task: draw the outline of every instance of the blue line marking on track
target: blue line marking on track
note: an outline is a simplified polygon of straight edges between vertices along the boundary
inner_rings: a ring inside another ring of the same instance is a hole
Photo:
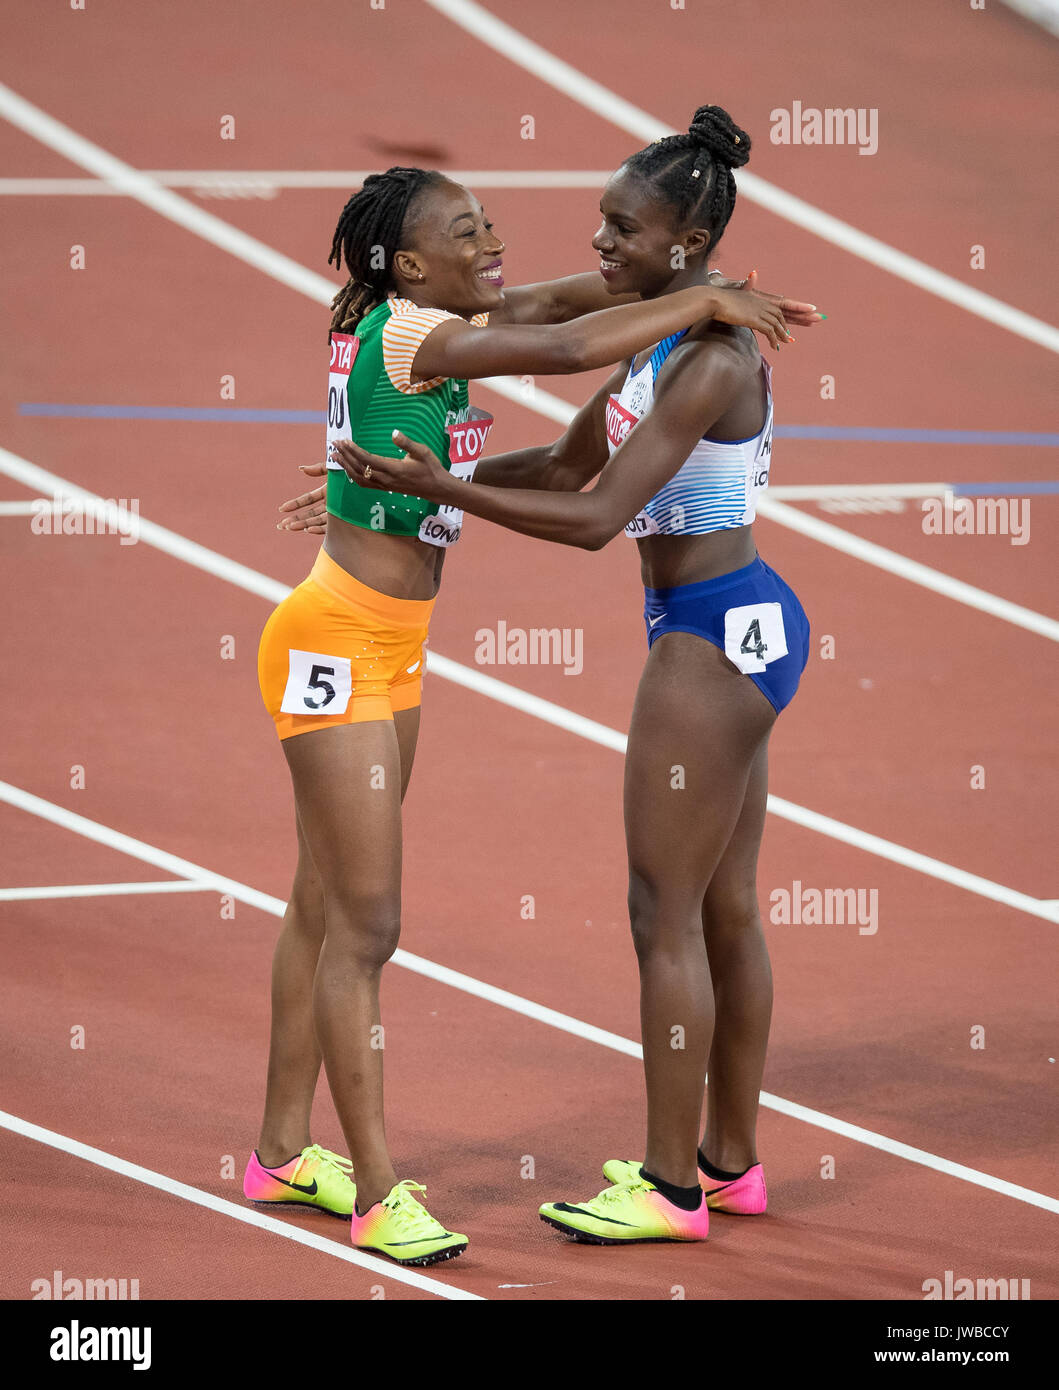
[[[977,495],[995,497],[1006,495],[1019,496],[1034,494],[1059,494],[1059,481],[1040,480],[1042,481],[1016,482],[1007,481],[990,483],[957,483],[950,486],[955,495],[973,496]]]
[[[293,410],[226,407],[204,407],[47,403],[20,403],[19,414],[26,416],[83,419],[114,419],[168,421],[310,424],[319,426],[325,422],[326,414],[323,410]],[[1004,431],[989,431],[784,425],[775,427],[774,434],[779,438],[826,441],[849,441],[1059,447],[1059,433]]]
[[[782,438],[815,440],[982,445],[1004,445],[1050,447],[1059,446],[1059,433],[918,429],[862,427],[836,427],[787,425],[774,427],[774,436]]]

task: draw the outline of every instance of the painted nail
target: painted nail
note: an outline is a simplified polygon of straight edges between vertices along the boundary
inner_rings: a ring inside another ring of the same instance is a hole
[[[829,317],[825,314],[821,313],[819,316],[821,320],[825,320]]]

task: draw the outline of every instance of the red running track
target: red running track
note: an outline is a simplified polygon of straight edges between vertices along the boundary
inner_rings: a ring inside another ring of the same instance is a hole
[[[771,1208],[763,1220],[716,1217],[707,1246],[601,1250],[567,1245],[534,1216],[541,1199],[591,1193],[603,1159],[641,1150],[642,1090],[635,1057],[394,964],[385,981],[389,1129],[401,1168],[429,1184],[431,1205],[473,1236],[470,1253],[432,1278],[493,1299],[713,1298],[918,1299],[933,1276],[1031,1278],[1034,1299],[1057,1293],[1039,1205],[767,1107],[760,1126]],[[1030,160],[1010,156],[1047,111],[1043,40],[1012,16],[906,4],[865,12],[837,34],[831,6],[802,4],[796,32],[764,25],[765,6],[728,6],[723,34],[701,16],[659,8],[648,65],[640,7],[591,0],[568,13],[503,1],[494,12],[643,108],[678,126],[706,99],[726,104],[755,136],[754,171],[929,264],[1047,320],[1057,308],[1037,269],[1047,244],[1039,182]],[[217,406],[220,376],[235,375],[237,407],[309,409],[319,402],[323,308],[127,197],[10,196],[0,231],[8,312],[20,345],[4,376],[5,449],[103,497],[136,497],[143,516],[287,585],[307,572],[313,544],[273,532],[272,506],[298,487],[294,464],[318,456],[319,432],[310,426],[41,419],[18,414],[22,401]],[[336,1],[297,16],[271,2],[246,11],[202,4],[52,12],[13,27],[9,85],[106,151],[141,169],[359,169],[412,160],[468,169],[608,169],[641,142],[543,84],[423,4],[355,15]],[[46,801],[282,901],[294,866],[289,786],[256,690],[255,653],[269,601],[141,542],[33,535],[25,517],[0,516],[10,631],[2,779]],[[766,1086],[768,1094],[1037,1194],[1053,1187],[1054,1013],[1046,976],[1055,923],[771,816],[762,853],[760,897],[793,883],[878,890],[879,928],[767,925],[778,993]],[[778,796],[1040,900],[1053,899],[1048,691],[1052,642],[762,519],[760,550],[794,585],[835,659],[814,661],[773,739],[772,788]],[[240,899],[231,918],[209,892],[7,901],[4,1111],[234,1204],[263,1093],[273,915]],[[625,923],[618,753],[431,675],[406,825],[405,950],[626,1040],[638,1037],[635,967]],[[830,320],[783,354],[775,375],[780,423],[1044,431],[1051,422],[1048,351],[883,272],[742,199],[721,263],[821,302]],[[22,1300],[37,1277],[137,1277],[143,1298],[432,1297],[429,1293],[0,1128],[5,1170],[23,1174],[20,1205],[7,1207],[3,1297]],[[530,666],[488,674],[623,731],[643,656],[635,562],[619,542],[591,558],[472,524],[449,564],[431,647],[472,668],[477,629],[507,625],[582,628],[584,673]],[[812,515],[1027,608],[1048,612],[1056,502],[1034,496],[1032,541],[923,535],[918,501],[882,515]],[[1047,448],[781,441],[774,483],[1048,480]],[[594,191],[516,189],[485,192],[516,282],[591,266]],[[4,886],[158,881],[170,872],[3,803]],[[344,192],[283,190],[272,200],[189,200],[319,271]],[[769,111],[793,101],[879,108],[879,154],[769,144]],[[8,176],[86,177],[85,172],[5,121],[0,136]],[[548,439],[553,423],[477,387],[497,416],[497,448]],[[285,1222],[349,1249],[342,1224],[311,1214]],[[379,78],[397,56],[415,68],[397,103]],[[340,1147],[338,1124],[322,1086],[316,1137]],[[992,100],[983,109],[965,76],[988,64]],[[7,478],[3,499],[26,502],[41,490]],[[542,383],[577,402],[592,381]],[[966,271],[970,244],[987,246],[987,270]],[[86,247],[85,271],[67,270],[73,244]],[[236,140],[218,139],[223,114],[235,114]],[[518,138],[525,113],[536,115],[536,140]],[[836,376],[835,400],[820,399],[823,374]]]

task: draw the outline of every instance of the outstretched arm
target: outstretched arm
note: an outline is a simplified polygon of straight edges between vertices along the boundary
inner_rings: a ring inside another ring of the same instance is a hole
[[[557,325],[505,324],[476,327],[459,318],[448,319],[429,332],[414,355],[413,374],[422,381],[438,377],[472,379],[508,373],[572,374],[614,364],[702,319],[713,319],[763,332],[776,349],[790,338],[781,310],[770,299],[751,290],[720,290],[702,284],[649,300],[612,307]]]
[[[665,388],[646,417],[637,424],[603,469],[597,485],[586,492],[564,493],[490,487],[452,477],[426,447],[394,432],[395,443],[408,451],[405,459],[380,458],[342,440],[335,452],[351,478],[362,485],[401,491],[453,506],[527,535],[590,550],[601,549],[677,471],[695,443],[728,408],[745,379],[746,360],[718,344],[705,353],[695,344],[676,349],[667,364]]]
[[[606,402],[611,393],[620,389],[627,368],[623,364],[579,411],[562,436],[550,445],[534,447],[485,457],[479,463],[474,475],[476,481],[487,486],[502,488],[527,488],[557,491],[578,491],[600,472],[607,460],[608,452],[605,429]]]
[[[558,324],[613,306],[640,302],[636,294],[617,295],[610,292],[598,272],[593,271],[506,289],[504,303],[490,314],[490,324]],[[778,306],[788,324],[807,327],[825,317],[817,312],[815,305],[772,292],[759,290],[756,270],[741,280],[730,280],[718,270],[708,272],[710,283],[714,289],[755,290]]]
[[[490,324],[559,324],[610,307],[639,302],[640,297],[634,294],[612,295],[597,270],[541,282],[505,288],[503,305],[490,312]]]
[[[620,388],[626,368],[622,365],[580,410],[563,435],[550,445],[533,447],[485,457],[478,464],[474,480],[492,487],[577,491],[598,474],[607,461],[608,452],[605,431],[605,409],[608,396]],[[323,535],[326,530],[326,484],[284,502],[279,509],[284,514],[276,529]],[[326,473],[326,463],[298,466],[307,477],[323,477]]]

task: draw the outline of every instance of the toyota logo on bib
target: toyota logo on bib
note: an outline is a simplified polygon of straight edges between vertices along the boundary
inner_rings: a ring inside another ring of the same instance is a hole
[[[358,337],[333,332],[331,336],[330,373],[348,376],[351,370],[360,346],[360,341]]]
[[[637,422],[637,417],[621,405],[617,397],[611,395],[608,400],[605,413],[607,437],[612,448],[616,449],[623,443],[630,430]]]
[[[451,424],[446,427],[450,442],[449,449],[450,463],[455,469],[456,465],[475,463],[481,455],[494,421],[491,415],[481,412],[464,422]]]

